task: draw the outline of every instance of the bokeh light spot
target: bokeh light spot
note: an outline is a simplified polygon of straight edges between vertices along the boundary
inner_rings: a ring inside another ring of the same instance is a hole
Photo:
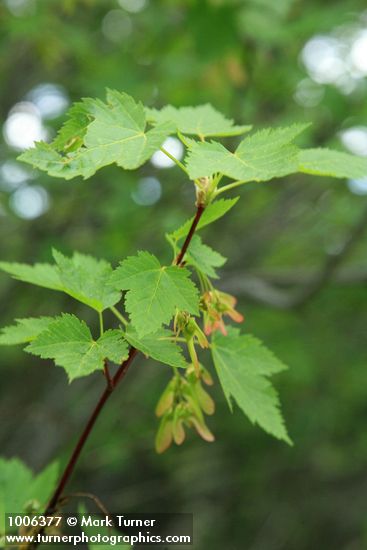
[[[125,39],[131,35],[132,29],[132,23],[130,17],[124,13],[121,9],[115,9],[108,12],[103,19],[102,24],[102,31],[105,37],[112,42],[117,43],[121,43]]]
[[[168,137],[163,144],[163,148],[165,149],[178,160],[181,160],[183,155],[184,149],[182,144],[180,140],[174,137]],[[155,167],[160,168],[169,168],[175,165],[174,161],[171,160],[166,154],[161,151],[156,151],[151,158],[151,162]]]
[[[33,179],[33,175],[25,168],[18,163],[12,160],[8,160],[3,163],[0,167],[0,188],[5,191],[11,191],[18,188],[21,185],[32,179]]]
[[[340,41],[333,37],[321,35],[317,35],[310,39],[305,45],[302,51],[301,56],[302,60],[312,79],[319,83],[334,83],[345,73],[345,65],[341,55],[341,45]]]
[[[352,46],[350,54],[350,59],[352,64],[363,76],[367,74],[367,30],[362,30],[357,36]]]
[[[309,108],[317,106],[322,100],[324,96],[324,88],[310,79],[306,78],[299,82],[296,89],[294,96],[295,101],[300,105]]]
[[[35,6],[35,0],[5,0],[5,4],[9,11],[14,15],[19,17],[20,16],[28,15],[34,12]]]
[[[138,204],[142,206],[149,206],[154,204],[159,201],[162,193],[161,185],[158,179],[151,177],[147,177],[139,180],[137,184],[137,188],[131,194],[134,201]]]
[[[348,150],[354,154],[362,156],[367,156],[367,127],[360,126],[358,127],[352,127],[341,132],[340,137],[342,143]]]
[[[27,95],[27,99],[33,103],[38,109],[43,119],[52,119],[61,115],[67,108],[69,104],[69,99],[65,90],[63,87],[49,83],[42,83],[31,90]]]
[[[35,141],[44,140],[47,136],[47,132],[42,123],[42,122],[39,110],[30,102],[20,102],[15,105],[10,112],[3,126],[3,132],[5,140],[11,147],[19,150],[23,150],[33,146]]]
[[[352,179],[348,180],[347,184],[350,191],[355,194],[358,195],[367,195],[367,177],[363,179]]]
[[[118,4],[127,11],[131,13],[137,13],[143,10],[147,5],[147,0],[118,0]]]
[[[47,192],[42,186],[25,186],[16,190],[10,197],[10,205],[16,215],[24,219],[30,220],[39,217],[47,211],[49,207],[49,197]]]

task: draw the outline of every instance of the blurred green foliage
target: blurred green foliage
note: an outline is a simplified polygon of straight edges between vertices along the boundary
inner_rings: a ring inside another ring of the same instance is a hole
[[[156,424],[153,412],[157,397],[169,378],[169,368],[142,361],[136,364],[97,425],[69,490],[94,492],[111,511],[191,511],[195,514],[196,548],[267,550],[321,548],[325,549],[362,550],[367,544],[365,465],[367,453],[366,344],[366,237],[362,230],[355,236],[353,249],[303,308],[274,307],[273,291],[288,293],[307,284],[331,256],[337,254],[357,223],[366,216],[366,196],[352,192],[347,182],[295,176],[267,184],[250,184],[239,191],[242,199],[227,218],[205,231],[206,240],[231,259],[223,271],[223,289],[238,294],[246,319],[245,330],[260,337],[292,368],[278,379],[285,415],[295,446],[290,449],[253,428],[237,409],[231,416],[218,387],[214,393],[220,405],[209,425],[218,439],[213,445],[195,439],[158,457],[151,451]],[[135,13],[127,0],[7,0],[0,5],[0,106],[3,123],[15,104],[28,99],[31,89],[46,82],[61,86],[71,101],[88,96],[104,96],[105,86],[123,90],[157,108],[168,102],[177,106],[209,102],[241,124],[267,125],[309,121],[314,123],[306,135],[307,145],[329,144],[341,149],[340,130],[367,125],[366,78],[360,78],[354,89],[312,80],[300,58],[304,45],[315,36],[348,36],[366,26],[363,0],[149,0]],[[150,164],[131,174],[109,166],[88,181],[61,182],[40,174],[25,185],[42,187],[48,194],[48,210],[32,220],[19,216],[13,188],[4,176],[3,166],[19,153],[4,140],[0,146],[0,202],[1,260],[22,262],[49,261],[51,245],[67,253],[74,249],[116,261],[144,246],[164,259],[170,256],[163,236],[192,214],[194,192],[177,168],[161,169]],[[68,385],[63,372],[17,350],[1,349],[0,443],[3,456],[18,456],[38,471],[57,456],[64,461],[104,382],[100,375]],[[1,326],[9,324],[14,317],[53,315],[61,309],[75,313],[96,326],[95,318],[82,306],[76,306],[67,298],[31,288],[1,275]],[[163,192],[159,201],[145,206],[135,201],[142,178],[158,178]],[[50,134],[61,124],[62,114],[44,122]],[[255,292],[259,282],[266,288]]]

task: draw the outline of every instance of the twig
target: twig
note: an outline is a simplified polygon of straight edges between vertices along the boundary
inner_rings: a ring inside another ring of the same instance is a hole
[[[107,383],[107,387],[111,389],[111,392],[113,389],[113,381],[110,374],[108,361],[106,358],[104,361],[104,373]]]
[[[175,264],[179,266],[182,265],[183,260],[186,252],[194,234],[205,208],[203,205],[198,205],[196,214],[193,221],[188,234],[183,244],[180,252],[176,258]]]
[[[52,515],[56,511],[62,495],[67,484],[74,471],[77,462],[87,440],[97,420],[107,401],[126,374],[134,358],[140,352],[134,347],[130,347],[128,358],[121,364],[118,370],[102,394],[83,431],[77,442],[75,447],[56,488],[45,510],[44,515]],[[189,246],[205,207],[201,205],[199,205],[195,216],[181,250],[175,261],[175,265],[182,265],[185,254]],[[39,545],[38,541],[27,546],[29,550],[35,550]],[[38,532],[42,535],[44,527]]]
[[[99,416],[105,404],[115,389],[118,384],[126,374],[131,363],[138,352],[135,348],[131,348],[127,359],[123,362],[112,380],[112,387],[107,387],[103,393],[85,427],[76,445],[67,465],[61,478],[49,502],[44,515],[49,515],[55,512],[56,506],[73,471],[76,463],[97,419]]]

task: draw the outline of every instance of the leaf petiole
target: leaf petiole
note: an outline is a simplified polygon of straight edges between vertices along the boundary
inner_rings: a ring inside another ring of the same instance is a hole
[[[245,183],[249,183],[245,180],[239,180],[221,187],[215,191],[214,196],[216,197],[220,194],[227,191],[237,187]]]
[[[129,323],[128,322],[122,314],[113,306],[111,306],[110,309],[113,314],[126,326],[128,326]]]
[[[103,318],[103,314],[102,312],[98,312],[99,318],[100,334],[100,336],[102,336],[104,332],[104,325]]]
[[[163,147],[161,147],[160,150],[168,157],[179,167],[187,174],[185,175],[189,175],[187,170],[183,163],[182,163],[175,157],[170,153]]]
[[[160,341],[166,341],[179,342],[186,343],[186,339],[184,338],[174,336],[172,337],[161,337],[157,339]]]
[[[188,148],[189,148],[189,144],[187,140],[186,140],[184,135],[180,132],[178,130],[177,135],[183,144]]]

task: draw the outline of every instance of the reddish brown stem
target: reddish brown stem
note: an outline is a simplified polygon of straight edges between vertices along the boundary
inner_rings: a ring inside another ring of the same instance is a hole
[[[97,420],[107,401],[116,388],[118,384],[125,376],[134,358],[138,353],[137,348],[131,347],[129,351],[128,357],[121,365],[112,379],[110,376],[107,363],[104,370],[108,384],[100,398],[81,435],[65,468],[61,478],[45,510],[44,515],[49,515],[54,513],[65,488],[74,470],[76,464],[87,440]],[[196,229],[205,208],[204,206],[199,205],[195,216],[180,252],[175,261],[175,265],[182,265],[184,257],[186,253]],[[35,543],[29,546],[29,549],[36,549],[39,543]]]
[[[107,387],[111,389],[113,389],[113,380],[112,380],[109,368],[108,360],[106,358],[104,361],[104,375],[107,383]]]
[[[112,384],[107,387],[100,398],[81,435],[77,443],[55,491],[50,500],[45,512],[45,515],[51,515],[55,510],[56,506],[73,471],[76,463],[95,423],[101,412],[106,402],[118,384],[125,375],[137,352],[136,348],[130,348],[130,349],[128,358],[122,363],[112,380]]]
[[[188,248],[197,227],[205,208],[203,205],[198,205],[196,214],[194,218],[188,234],[187,235],[180,252],[176,258],[175,263],[178,266],[182,264],[185,254]]]

